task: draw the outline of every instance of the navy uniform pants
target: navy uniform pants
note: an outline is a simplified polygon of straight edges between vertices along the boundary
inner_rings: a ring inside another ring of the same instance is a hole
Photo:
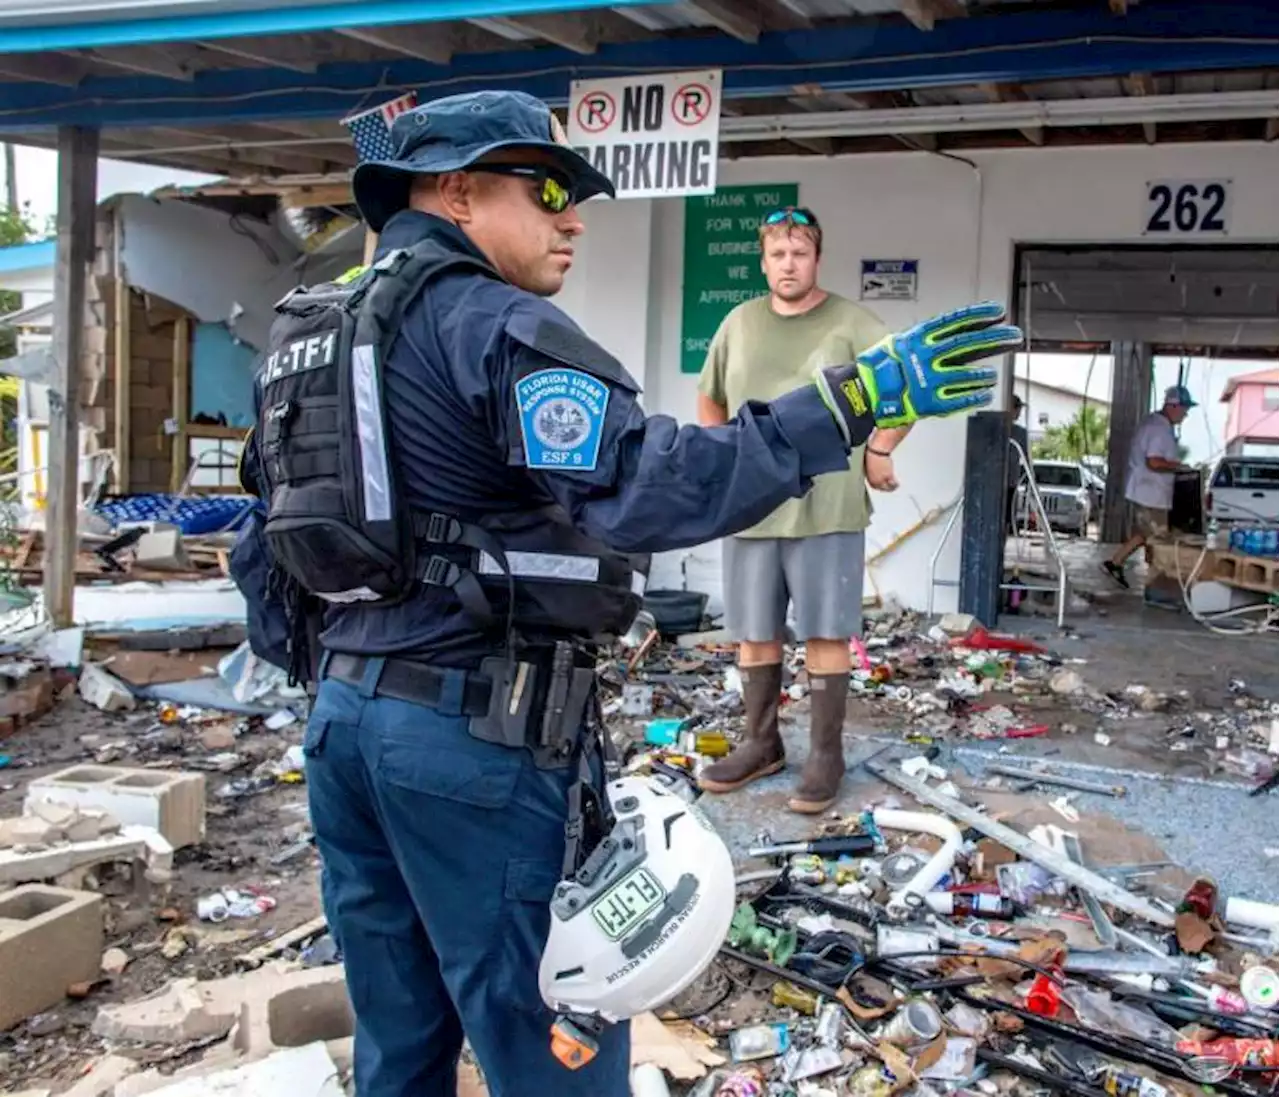
[[[434,708],[373,695],[371,690],[328,679],[321,682],[304,741],[310,812],[322,860],[325,915],[343,953],[356,1022],[354,1059],[357,1097],[456,1097],[456,1064],[465,1034],[485,1075],[491,1097],[627,1097],[630,1042],[627,1024],[605,1029],[596,1060],[574,1072],[564,1067],[549,1052],[552,1015],[541,999],[536,975],[550,923],[549,901],[561,873],[568,790],[576,771],[537,769],[529,752],[474,740],[460,711],[463,671]]]

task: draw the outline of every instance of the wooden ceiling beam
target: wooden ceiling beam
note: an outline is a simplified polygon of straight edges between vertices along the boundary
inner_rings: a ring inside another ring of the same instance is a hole
[[[310,36],[242,36],[233,38],[202,40],[199,45],[208,50],[257,63],[281,67],[304,73],[315,73],[322,59],[317,57],[316,51],[308,47],[305,40]]]
[[[76,87],[91,71],[82,58],[54,53],[43,53],[38,55],[22,54],[0,54],[0,80],[7,78],[51,84],[66,87]]]
[[[153,154],[130,157],[131,162],[170,167],[222,176],[235,176],[239,167],[239,175],[248,174],[243,164],[238,165],[213,154],[196,154],[192,153],[176,154],[158,148]],[[104,139],[101,152],[104,157],[110,157],[122,151],[137,149],[137,144],[127,141]]]
[[[903,93],[890,91],[874,91],[855,93],[843,91],[830,91],[818,84],[804,84],[793,87],[796,95],[788,99],[789,103],[807,111],[834,110],[888,109],[914,105],[912,100]]]
[[[822,156],[831,156],[834,152],[834,139],[826,137],[790,137],[786,139],[792,144],[812,154]]]
[[[1019,85],[1007,83],[983,83],[978,86],[991,102],[1026,102],[1030,98]],[[1030,144],[1041,147],[1045,144],[1045,128],[1040,126],[1019,127],[1019,131]]]
[[[331,138],[342,141],[351,141],[351,134],[338,120],[274,119],[253,124],[260,129],[277,132],[297,137],[310,138]]]
[[[456,37],[451,28],[437,24],[336,28],[335,33],[387,52],[441,65],[449,64],[454,54]]]
[[[172,80],[191,81],[196,71],[208,65],[199,64],[202,52],[196,47],[179,44],[156,45],[115,46],[107,48],[68,51],[68,55],[80,57],[130,73],[160,77]]]
[[[127,151],[147,150],[145,154],[171,152],[176,156],[191,156],[216,160],[224,164],[223,174],[236,174],[237,166],[265,167],[280,171],[321,174],[331,169],[327,165],[342,168],[354,162],[354,153],[347,157],[329,154],[321,148],[284,149],[269,147],[246,147],[231,140],[222,145],[216,133],[165,127],[116,132],[112,137],[112,144]]]
[[[745,43],[756,44],[763,28],[763,20],[759,4],[754,0],[687,0],[688,5],[696,9],[721,31]]]
[[[914,106],[914,100],[905,92],[880,91],[857,93],[824,90],[820,85],[798,85],[795,90],[800,94],[787,98],[789,103],[807,111],[878,109],[884,110]],[[924,133],[905,135],[893,135],[892,139],[899,145],[915,151],[937,151],[938,140],[935,134]],[[835,155],[841,147],[830,139],[805,138],[804,141],[825,140],[824,148],[811,150],[824,155]],[[790,136],[791,143],[802,144],[802,140]]]
[[[899,0],[899,6],[902,13],[916,28],[925,31],[932,30],[937,20],[962,17],[966,16],[968,12],[963,0]]]
[[[473,21],[482,29],[488,24],[505,26],[519,32],[537,37],[549,43],[582,55],[594,54],[600,41],[599,22],[586,15],[573,16],[559,14],[506,17],[494,17]]]
[[[224,142],[230,146],[258,147],[311,157],[313,149],[317,151],[314,155],[327,160],[334,160],[330,146],[339,146],[349,151],[350,157],[343,157],[354,163],[355,153],[349,132],[338,124],[328,127],[317,126],[315,132],[305,133],[282,134],[266,124],[250,123],[219,123],[209,127],[162,127],[166,133],[180,135],[183,144],[191,144]],[[317,143],[291,145],[289,138]]]
[[[811,29],[813,24],[811,19],[790,7],[781,0],[757,0],[765,29],[777,30]]]
[[[1149,72],[1136,72],[1126,76],[1122,82],[1126,95],[1137,97],[1157,94],[1157,87],[1153,75]],[[1158,132],[1156,123],[1152,121],[1142,123],[1144,141],[1149,145],[1157,144]]]

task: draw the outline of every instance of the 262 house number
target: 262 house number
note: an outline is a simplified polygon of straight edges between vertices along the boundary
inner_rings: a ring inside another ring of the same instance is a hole
[[[1202,233],[1227,234],[1230,209],[1231,180],[1180,181],[1160,180],[1148,182],[1144,234],[1183,234]]]

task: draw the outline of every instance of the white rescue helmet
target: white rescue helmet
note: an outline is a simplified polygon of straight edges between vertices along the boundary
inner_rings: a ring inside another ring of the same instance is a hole
[[[691,984],[712,961],[724,941],[735,910],[735,878],[730,852],[701,811],[652,777],[624,777],[606,786],[615,825],[574,876],[559,883],[552,901],[552,921],[539,972],[540,993],[548,1006],[559,1013],[595,1016],[611,1023],[625,1020],[664,1004]]]

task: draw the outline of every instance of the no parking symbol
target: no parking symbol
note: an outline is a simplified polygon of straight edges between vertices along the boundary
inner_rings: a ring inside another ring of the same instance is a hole
[[[720,70],[573,82],[571,86],[568,134],[570,143],[613,181],[619,198],[714,194],[720,118]]]

